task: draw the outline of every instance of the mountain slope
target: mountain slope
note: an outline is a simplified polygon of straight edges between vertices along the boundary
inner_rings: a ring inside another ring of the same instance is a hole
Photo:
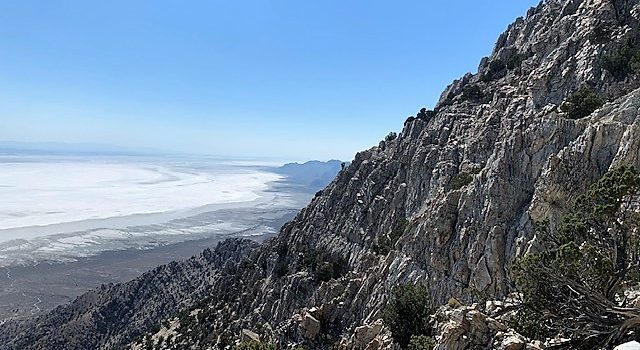
[[[200,333],[179,330],[174,336],[196,348],[220,344],[224,337],[237,338],[245,328],[281,345],[303,343],[308,347],[326,347],[341,342],[344,347],[364,347],[362,338],[352,336],[358,327],[376,321],[393,285],[400,283],[424,281],[439,304],[454,296],[464,302],[504,296],[509,290],[508,269],[513,258],[536,246],[532,223],[544,217],[556,217],[564,212],[564,204],[613,166],[623,164],[640,167],[640,93],[637,73],[626,63],[611,65],[611,58],[625,46],[638,50],[640,6],[637,1],[609,0],[549,0],[530,10],[525,18],[518,18],[498,40],[492,56],[481,61],[478,74],[469,74],[447,87],[434,113],[426,110],[407,120],[399,136],[358,154],[353,162],[272,240],[251,251],[246,242],[226,242],[213,253],[214,260],[221,261],[229,251],[245,253],[232,255],[237,265],[179,263],[174,266],[184,273],[166,274],[167,281],[152,279],[167,268],[159,268],[132,282],[89,293],[73,303],[34,320],[7,324],[0,332],[0,341],[7,349],[49,349],[53,343],[65,348],[112,348],[126,345],[150,331],[150,327],[183,309],[194,308],[197,301],[207,297],[197,308],[210,307],[219,315],[206,320]],[[607,103],[583,118],[571,119],[561,106],[576,91],[585,87]],[[122,291],[151,287],[166,298],[150,298],[150,294]],[[185,295],[171,296],[177,285],[190,284],[196,286],[176,289]],[[117,309],[117,318],[107,318]]]

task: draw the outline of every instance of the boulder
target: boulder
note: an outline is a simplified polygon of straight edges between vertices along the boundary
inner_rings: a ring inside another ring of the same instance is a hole
[[[525,349],[526,343],[522,337],[515,335],[511,335],[509,336],[504,338],[500,345],[500,349],[503,350],[523,350]]]
[[[363,347],[373,341],[375,337],[381,333],[383,327],[383,323],[381,319],[374,321],[374,324],[360,326],[355,329],[355,342],[357,347]]]
[[[320,321],[313,316],[307,312],[302,318],[301,328],[306,332],[304,334],[307,339],[315,339],[318,334],[319,334],[321,329],[321,325]]]
[[[241,341],[255,341],[259,342],[260,340],[260,336],[256,333],[252,331],[247,329],[243,329],[241,333]]]
[[[622,344],[619,345],[614,348],[614,350],[640,350],[640,343],[636,341],[632,341]]]

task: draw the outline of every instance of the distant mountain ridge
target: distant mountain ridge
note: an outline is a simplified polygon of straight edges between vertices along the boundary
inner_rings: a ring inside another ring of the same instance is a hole
[[[275,172],[287,177],[289,181],[303,185],[314,191],[314,192],[325,187],[331,182],[346,163],[339,160],[331,160],[324,162],[316,160],[314,160],[301,163],[288,163],[276,169]]]

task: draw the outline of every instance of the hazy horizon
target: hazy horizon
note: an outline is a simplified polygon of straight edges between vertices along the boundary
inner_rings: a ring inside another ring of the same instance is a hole
[[[183,153],[304,159],[352,159],[356,152],[375,146],[388,132],[400,130],[406,117],[423,107],[432,108],[445,86],[468,71],[475,71],[480,57],[490,54],[496,38],[516,16],[521,16],[538,1],[455,1],[444,3],[405,1],[391,5],[383,2],[336,2],[252,1],[239,3],[194,1],[186,5],[168,2],[134,3],[123,1],[93,3],[72,0],[54,3],[27,1],[0,4],[0,51],[4,52],[0,61],[0,112],[3,116],[0,141],[91,143]]]
[[[244,160],[269,161],[272,166],[282,165],[288,162],[295,162],[300,163],[310,161],[320,161],[325,162],[339,159],[301,159],[286,158],[275,156],[254,156],[246,155],[244,156],[231,154],[227,155],[207,153],[185,152],[174,151],[165,149],[127,147],[119,145],[95,143],[81,143],[49,141],[28,142],[8,140],[0,140],[0,156],[5,152],[15,152],[21,155],[27,154],[46,155],[75,155],[86,156],[90,155],[101,156],[137,156],[144,157],[149,156],[172,157],[197,157],[210,158],[224,160]]]

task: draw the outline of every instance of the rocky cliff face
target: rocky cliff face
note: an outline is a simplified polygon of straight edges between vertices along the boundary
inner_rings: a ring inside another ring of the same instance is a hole
[[[48,344],[58,344],[64,348],[112,348],[136,342],[151,326],[183,310],[211,308],[217,312],[205,321],[206,338],[190,329],[174,330],[174,335],[197,348],[224,342],[225,337],[239,337],[243,328],[282,345],[304,343],[309,347],[326,347],[338,344],[345,348],[381,347],[390,344],[377,320],[391,288],[397,283],[424,282],[440,304],[452,296],[466,302],[501,297],[509,293],[508,269],[513,258],[536,247],[533,222],[563,213],[565,203],[613,166],[624,164],[640,167],[640,83],[634,69],[623,75],[607,60],[625,45],[635,45],[639,37],[640,4],[631,0],[547,0],[514,22],[498,40],[492,56],[482,60],[477,74],[468,74],[447,87],[434,113],[425,111],[407,120],[401,133],[356,156],[354,161],[293,220],[284,226],[278,237],[253,250],[246,241],[227,242],[205,257],[159,268],[130,283],[91,292],[72,303],[35,320],[5,325],[0,335],[4,348],[53,348]],[[568,119],[559,106],[581,87],[588,87],[607,103],[583,119]]]

